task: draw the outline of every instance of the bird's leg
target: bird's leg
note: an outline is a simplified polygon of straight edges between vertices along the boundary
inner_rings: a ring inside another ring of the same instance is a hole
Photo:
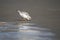
[[[24,19],[22,17],[21,22],[24,23]]]
[[[21,20],[22,23],[25,23],[26,20],[23,18]]]
[[[27,23],[27,21],[24,17],[23,22],[23,23]]]
[[[25,19],[25,23],[27,23],[27,19]]]
[[[26,19],[24,19],[25,24],[26,23]]]

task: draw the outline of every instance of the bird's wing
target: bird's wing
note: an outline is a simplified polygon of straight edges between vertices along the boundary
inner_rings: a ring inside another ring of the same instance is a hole
[[[31,17],[28,15],[23,14],[22,17],[28,20],[31,20]]]
[[[27,12],[22,12],[22,14],[29,15]]]

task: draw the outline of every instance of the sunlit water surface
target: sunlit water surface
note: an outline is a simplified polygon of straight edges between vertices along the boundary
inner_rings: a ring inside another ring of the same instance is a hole
[[[0,25],[0,40],[57,40],[55,37],[56,34],[53,32],[52,31],[52,30],[48,28],[44,28],[39,25],[38,25],[34,23],[20,23],[16,22],[18,23],[14,22],[8,22],[2,25]]]

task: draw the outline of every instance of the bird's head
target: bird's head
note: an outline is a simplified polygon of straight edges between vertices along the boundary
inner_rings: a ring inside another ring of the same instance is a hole
[[[17,12],[22,12],[19,10],[17,10]]]

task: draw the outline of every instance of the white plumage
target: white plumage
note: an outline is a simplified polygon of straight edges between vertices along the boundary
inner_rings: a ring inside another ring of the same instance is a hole
[[[27,21],[31,20],[31,16],[26,12],[21,12],[19,9],[18,11],[19,15],[24,19],[29,20]]]

